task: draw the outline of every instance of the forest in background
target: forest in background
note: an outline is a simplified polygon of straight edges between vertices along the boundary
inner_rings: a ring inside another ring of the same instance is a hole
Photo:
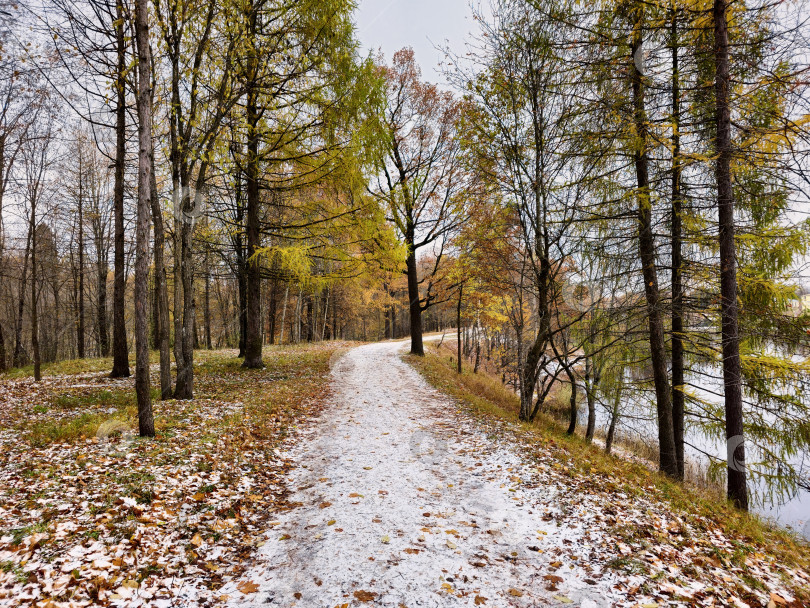
[[[808,241],[808,126],[806,10],[799,4],[610,0],[587,6],[565,0],[500,0],[481,16],[466,53],[446,56],[451,92],[424,81],[411,49],[388,58],[360,54],[349,0],[156,0],[149,2],[54,0],[19,5],[3,0],[0,15],[0,369],[32,365],[38,379],[44,362],[110,355],[112,377],[128,377],[134,352],[141,434],[154,435],[148,349],[159,350],[161,399],[193,398],[195,349],[237,348],[246,368],[261,368],[263,344],[340,339],[367,340],[411,336],[413,354],[423,354],[422,332],[460,327],[456,364],[487,365],[521,396],[521,419],[531,421],[566,397],[570,433],[575,433],[586,408],[586,438],[594,438],[599,411],[608,418],[607,449],[620,422],[651,406],[660,469],[676,479],[685,476],[688,429],[697,427],[728,445],[725,459],[712,453],[713,475],[726,481],[730,500],[747,510],[752,476],[778,499],[809,485],[803,459],[810,445],[807,278],[801,279]]]

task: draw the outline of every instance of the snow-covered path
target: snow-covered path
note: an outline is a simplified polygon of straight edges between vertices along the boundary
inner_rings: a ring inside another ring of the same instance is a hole
[[[369,605],[401,607],[574,605],[592,608],[609,605],[614,576],[589,565],[587,559],[601,540],[583,518],[579,524],[559,526],[555,517],[563,509],[569,517],[571,511],[558,500],[562,487],[543,483],[541,472],[465,416],[398,356],[406,344],[388,342],[354,348],[334,366],[333,400],[313,429],[300,438],[291,455],[297,465],[289,481],[292,502],[301,505],[281,514],[262,547],[254,567],[239,580],[222,589],[233,606],[270,606],[318,608]],[[572,562],[571,549],[582,558]]]

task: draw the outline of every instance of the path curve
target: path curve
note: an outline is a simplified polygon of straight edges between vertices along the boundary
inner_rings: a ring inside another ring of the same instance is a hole
[[[346,353],[333,368],[333,398],[311,432],[290,451],[296,466],[290,477],[291,501],[301,505],[279,515],[257,557],[254,567],[239,580],[255,584],[238,590],[236,581],[221,590],[235,608],[254,606],[318,608],[369,605],[414,608],[456,606],[521,607],[544,605],[599,607],[609,605],[613,576],[562,558],[561,547],[575,545],[584,557],[598,542],[586,525],[559,527],[553,520],[560,488],[540,482],[536,470],[507,445],[488,436],[485,428],[466,417],[448,398],[429,386],[399,355],[407,343],[389,342],[361,346]]]

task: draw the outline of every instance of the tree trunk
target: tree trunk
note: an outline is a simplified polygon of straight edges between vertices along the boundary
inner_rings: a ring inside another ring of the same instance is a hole
[[[480,331],[478,322],[476,320],[476,325],[474,326],[475,334],[475,356],[473,372],[475,374],[479,373],[478,372],[480,361],[480,354],[481,350],[480,345]]]
[[[678,472],[674,438],[671,396],[669,384],[660,295],[657,276],[648,166],[648,138],[643,77],[638,68],[635,61],[631,61],[631,75],[634,110],[634,119],[637,141],[633,154],[637,179],[638,221],[638,243],[646,296],[651,355],[657,406],[660,470],[670,476],[677,477]],[[642,53],[642,28],[643,6],[637,1],[634,11],[635,19],[631,49],[634,59]]]
[[[682,266],[683,262],[682,247],[682,212],[680,138],[680,99],[677,12],[673,8],[672,17],[672,85],[673,121],[672,198],[671,242],[672,272],[672,317],[671,321],[672,375],[672,406],[673,430],[677,463],[677,475],[680,480],[684,478],[684,419],[685,411],[684,380],[684,333]]]
[[[98,253],[97,268],[97,282],[96,315],[96,323],[98,335],[98,347],[99,355],[103,357],[109,356],[110,352],[107,311],[107,290],[108,268],[106,261]]]
[[[283,304],[281,324],[281,330],[280,334],[279,343],[281,346],[284,342],[284,335],[286,316],[289,294],[289,284],[287,284],[285,291],[284,304]]]
[[[595,433],[596,414],[595,401],[595,395],[597,380],[597,375],[593,368],[591,357],[587,357],[585,361],[585,386],[588,409],[588,418],[585,438],[588,443],[592,443]]]
[[[422,319],[422,308],[420,299],[418,278],[416,254],[413,248],[413,239],[411,238],[407,243],[410,252],[406,261],[408,289],[410,321],[411,354],[420,356],[424,356]]]
[[[462,375],[462,331],[461,316],[463,292],[463,283],[459,285],[459,294],[457,304],[456,316],[457,334],[457,373]]]
[[[36,199],[32,196],[31,205],[30,225],[29,229],[32,236],[31,241],[31,331],[32,349],[34,369],[34,378],[37,382],[41,380],[41,361],[39,340],[37,283],[38,279],[37,264],[36,212]]]
[[[23,266],[20,279],[18,293],[18,307],[15,328],[15,343],[13,357],[13,363],[14,367],[23,367],[22,329],[25,299],[27,284],[28,265],[30,256],[33,237],[30,224],[29,224],[25,251],[23,261]]]
[[[618,388],[614,400],[611,418],[605,441],[605,451],[608,455],[611,453],[615,438],[615,433],[619,418],[621,394],[623,393]]]
[[[137,102],[139,151],[138,156],[138,189],[136,223],[136,250],[134,291],[136,368],[135,383],[138,411],[139,431],[140,437],[154,437],[155,433],[150,390],[148,326],[149,218],[151,210],[153,160],[152,156],[151,57],[148,18],[148,0],[136,0],[135,10],[136,14],[135,22],[138,62],[138,83]]]
[[[125,266],[125,250],[124,202],[125,194],[124,176],[126,157],[126,86],[125,75],[128,68],[126,57],[127,44],[124,33],[124,17],[122,4],[119,0],[116,4],[116,20],[117,60],[116,83],[117,102],[116,113],[116,147],[113,200],[114,206],[114,283],[113,306],[113,366],[110,376],[114,378],[130,377],[125,319],[125,289],[126,285]]]
[[[191,222],[185,219],[184,213],[184,221],[180,221],[180,243],[181,257],[179,261],[180,267],[180,278],[182,285],[182,321],[180,325],[180,335],[175,337],[175,342],[179,341],[182,352],[182,360],[178,362],[174,398],[181,400],[188,400],[193,399],[193,366],[194,324],[194,305],[192,255],[192,236],[193,226]],[[188,196],[184,196],[184,206],[188,205]],[[184,186],[182,191],[189,192],[188,187]]]
[[[210,292],[210,251],[207,247],[206,251],[205,270],[204,301],[204,323],[205,341],[206,349],[211,350],[213,349],[212,341],[211,326]]]
[[[571,368],[566,368],[566,372],[568,376],[571,387],[571,394],[569,402],[569,425],[567,431],[567,435],[574,435],[577,426],[578,418],[577,398],[578,388],[574,372]]]
[[[83,177],[81,152],[81,148],[79,151],[79,168],[77,218],[78,226],[78,269],[76,297],[77,301],[77,355],[79,359],[85,358],[85,319],[84,296],[84,228],[83,205]]]
[[[151,154],[152,169],[150,179],[151,194],[150,198],[152,218],[154,227],[154,266],[155,270],[154,295],[157,313],[155,317],[156,339],[156,345],[160,354],[160,380],[161,400],[171,399],[172,393],[169,324],[169,310],[167,280],[164,257],[165,237],[162,212],[159,204],[156,177],[154,169],[154,149]]]
[[[731,170],[732,151],[730,110],[729,106],[730,84],[728,46],[727,6],[725,0],[714,0],[713,8],[714,30],[714,53],[716,74],[715,91],[716,149],[717,157],[715,170],[718,192],[718,204],[721,298],[722,347],[727,447],[728,498],[739,509],[748,511],[748,501],[744,441],[742,395],[742,375],[739,344],[734,204]]]
[[[5,162],[5,146],[6,138],[5,134],[0,134],[0,276],[3,272],[2,268],[4,257],[4,238],[3,211],[3,205],[5,186],[5,177],[6,173]],[[0,372],[6,371],[7,367],[5,340],[4,333],[0,325]],[[2,297],[2,291],[0,291],[0,297]]]

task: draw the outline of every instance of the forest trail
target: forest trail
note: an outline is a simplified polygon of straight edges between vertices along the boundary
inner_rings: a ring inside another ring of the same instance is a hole
[[[601,559],[592,560],[606,541],[579,511],[592,514],[594,505],[553,482],[480,424],[472,421],[447,398],[435,390],[399,356],[407,342],[388,342],[361,346],[346,353],[333,368],[333,398],[314,427],[302,433],[289,455],[296,465],[289,479],[293,508],[278,515],[250,571],[221,590],[234,606],[271,606],[321,608],[366,605],[418,607],[468,606],[513,607],[545,605],[609,606],[615,574],[602,571]]]

